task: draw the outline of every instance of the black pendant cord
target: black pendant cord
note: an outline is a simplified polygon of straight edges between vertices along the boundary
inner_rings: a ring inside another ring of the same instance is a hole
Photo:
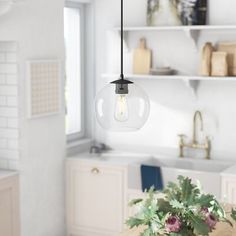
[[[124,36],[123,27],[124,29],[123,22],[123,8],[124,10],[123,5],[123,0],[121,0],[121,74],[120,76],[123,81],[124,77],[123,64],[124,63],[123,60],[123,55],[124,57],[123,52],[123,42]]]
[[[119,94],[128,94],[128,84],[133,84],[133,82],[128,80],[124,78],[124,62],[123,58],[124,56],[123,52],[124,46],[123,42],[124,40],[124,19],[123,21],[124,15],[123,11],[124,9],[123,4],[123,0],[121,0],[121,27],[120,31],[121,37],[121,65],[120,78],[117,80],[111,82],[111,83],[116,85],[116,93]]]

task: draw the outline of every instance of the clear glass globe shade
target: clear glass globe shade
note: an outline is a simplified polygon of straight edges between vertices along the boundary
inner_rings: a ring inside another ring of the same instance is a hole
[[[134,131],[138,130],[143,127],[149,117],[150,107],[149,99],[147,95],[141,88],[134,84],[128,84],[128,94],[122,95],[115,93],[116,85],[114,84],[107,84],[97,95],[95,101],[96,117],[98,122],[104,129],[114,131],[120,132],[127,131]]]

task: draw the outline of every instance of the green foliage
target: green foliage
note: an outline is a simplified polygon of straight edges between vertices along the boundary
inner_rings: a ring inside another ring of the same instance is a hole
[[[133,206],[143,201],[143,199],[134,199],[129,202],[129,206]]]
[[[178,177],[179,185],[177,185],[173,183],[169,183],[167,187],[164,191],[168,197],[168,199],[176,200],[183,203],[185,206],[188,205],[192,205],[197,198],[200,193],[200,191],[198,187],[196,185],[192,184],[191,179],[187,178],[182,177],[184,176],[180,176]]]
[[[130,226],[130,228],[134,228],[133,227],[141,225],[143,222],[142,220],[137,218],[132,217],[126,221],[126,224]]]
[[[205,220],[208,214],[214,215],[217,220],[228,223],[232,226],[232,224],[226,217],[223,209],[213,195],[207,194],[202,194],[200,188],[192,183],[191,179],[180,176],[178,178],[178,184],[172,182],[168,183],[167,188],[163,191],[164,195],[160,195],[151,188],[148,193],[148,197],[145,199],[135,199],[130,202],[130,206],[138,206],[138,212],[132,217],[125,222],[131,228],[143,225],[148,227],[141,233],[141,236],[160,236],[164,235],[169,236],[195,236],[199,235],[204,236],[208,236],[213,229],[210,229]],[[171,232],[170,228],[168,228],[167,221],[170,217],[175,217],[179,221],[181,226],[178,230],[178,232]],[[236,209],[232,209],[231,216],[236,221]]]
[[[231,215],[232,219],[236,221],[236,209],[232,209]]]
[[[194,233],[197,235],[208,235],[210,231],[210,229],[207,224],[203,221],[201,217],[193,214],[194,213],[189,213],[188,215],[188,219],[194,230]]]

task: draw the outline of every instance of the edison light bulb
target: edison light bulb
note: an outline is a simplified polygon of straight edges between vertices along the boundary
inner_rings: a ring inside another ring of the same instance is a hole
[[[128,120],[129,116],[128,111],[128,106],[127,99],[126,95],[122,94],[123,95],[117,95],[115,107],[115,112],[114,116],[116,120],[120,122],[124,122]]]

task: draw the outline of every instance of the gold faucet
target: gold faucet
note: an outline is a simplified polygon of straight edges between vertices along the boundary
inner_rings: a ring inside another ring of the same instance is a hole
[[[197,136],[196,138],[197,132],[197,118],[199,118],[200,124],[200,131],[204,132],[203,131],[203,122],[202,115],[200,111],[196,111],[194,115],[193,122],[193,144],[197,144],[198,143],[197,140]]]
[[[179,134],[180,139],[179,144],[179,157],[183,158],[184,156],[184,148],[200,149],[204,149],[206,153],[206,159],[210,159],[211,142],[208,136],[206,136],[204,144],[199,144],[199,142],[197,140],[197,118],[199,118],[200,124],[200,130],[203,131],[203,122],[202,115],[200,111],[196,111],[194,115],[193,122],[193,135],[192,142],[190,143],[185,143],[184,140],[186,136],[186,135],[181,134],[180,136]]]

